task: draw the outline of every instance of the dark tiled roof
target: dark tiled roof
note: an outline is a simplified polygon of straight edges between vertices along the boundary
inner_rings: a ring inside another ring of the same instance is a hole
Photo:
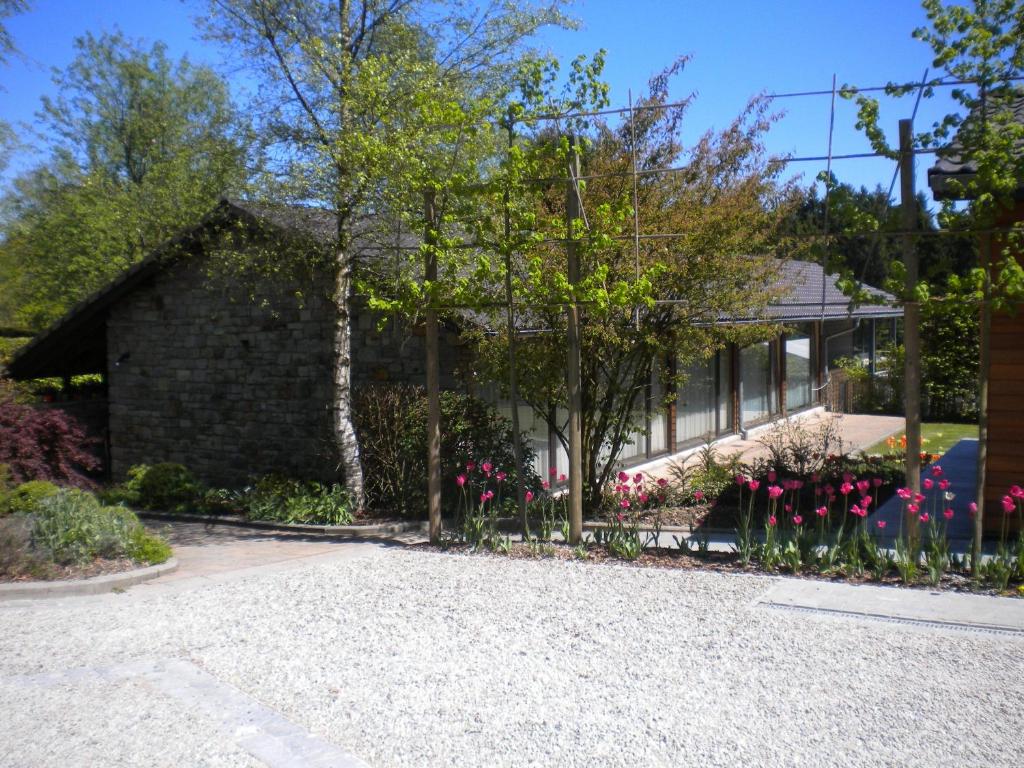
[[[878,289],[865,285],[862,289],[880,303],[863,304],[850,308],[850,298],[836,285],[837,275],[828,275],[824,280],[824,302],[822,293],[824,269],[820,264],[794,260],[779,260],[776,285],[785,291],[783,297],[768,306],[766,314],[767,319],[779,321],[791,321],[820,319],[824,313],[825,319],[885,317],[902,316],[902,309],[897,304],[894,296]]]
[[[963,195],[962,186],[972,179],[977,170],[976,164],[972,159],[963,159],[960,146],[955,138],[950,146],[938,154],[936,163],[928,171],[928,184],[937,199],[951,198],[955,199]],[[1024,92],[1019,91],[1005,102],[1012,121],[1024,125]],[[978,115],[973,112],[965,122],[978,120]],[[1024,154],[1024,141],[1017,147]],[[959,181],[960,185],[951,185],[952,181]],[[1024,188],[1024,178],[1020,182]]]

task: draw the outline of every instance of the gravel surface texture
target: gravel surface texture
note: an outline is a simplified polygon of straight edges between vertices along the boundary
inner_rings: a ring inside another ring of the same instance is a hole
[[[772,610],[753,604],[772,580],[749,576],[404,551],[368,546],[367,556],[188,589],[162,590],[158,583],[117,595],[0,606],[0,766],[94,765],[260,765],[209,717],[135,678],[94,676],[93,671],[163,659],[182,660],[283,716],[310,735],[341,747],[375,766],[1020,766],[1024,744],[1024,639]]]

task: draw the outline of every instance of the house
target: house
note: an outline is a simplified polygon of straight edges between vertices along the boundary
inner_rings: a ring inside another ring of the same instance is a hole
[[[1019,306],[1014,313],[992,313],[988,375],[988,432],[984,495],[985,507],[984,523],[986,534],[999,535],[1003,514],[999,502],[1011,486],[1021,484],[1024,477],[1024,375],[1024,314]],[[928,170],[928,182],[936,200],[970,198],[967,189],[977,170],[975,162],[961,157],[955,144]],[[992,236],[991,253],[1000,254],[1008,244],[1007,233],[998,231],[1021,225],[1024,220],[1024,176],[1021,176],[1011,204],[1000,211],[995,222],[996,233]],[[1024,95],[1018,95],[1009,102],[1006,117],[1024,125]],[[1024,263],[1020,250],[1015,255],[1018,261]],[[1024,146],[1019,146],[1020,154],[1024,157]]]
[[[783,417],[826,406],[834,361],[841,357],[859,357],[874,371],[877,347],[876,340],[882,333],[894,339],[896,320],[902,317],[902,309],[890,294],[866,286],[864,290],[878,302],[851,307],[849,298],[838,287],[835,276],[825,275],[821,264],[789,260],[777,262],[777,283],[786,289],[784,299],[769,306],[765,315],[757,318],[722,318],[720,322],[745,323],[772,320],[783,325],[777,338],[744,347],[730,345],[707,360],[690,365],[684,386],[675,394],[663,392],[661,379],[655,372],[647,390],[645,428],[634,432],[618,459],[626,468],[698,446],[707,441],[741,435]],[[527,404],[520,404],[519,419],[536,455],[538,474],[546,477],[550,468],[559,474],[568,472],[568,454],[554,433]],[[500,412],[511,414],[510,402],[495,400]],[[657,407],[668,398],[668,409]]]
[[[19,352],[8,365],[8,374],[18,380],[100,373],[105,384],[109,466],[116,478],[135,463],[182,462],[207,483],[232,486],[269,471],[329,477],[337,470],[330,436],[335,309],[326,290],[333,284],[317,260],[305,257],[330,243],[334,218],[318,209],[273,207],[225,200],[196,226],[164,246],[78,306]],[[665,400],[657,377],[649,383],[647,429],[637,434],[621,459],[627,465],[768,423],[775,418],[822,405],[831,360],[857,351],[872,359],[875,325],[892,323],[902,310],[888,303],[853,307],[819,265],[794,261],[778,263],[778,281],[789,290],[788,299],[771,307],[767,316],[785,328],[776,339],[742,348],[734,346],[691,368],[689,378],[667,411],[651,406]],[[422,383],[426,375],[423,339],[397,320],[379,328],[377,315],[357,307],[352,320],[353,387],[383,381]],[[237,273],[218,261],[224,253],[244,247],[255,253],[286,240],[296,263],[273,273]],[[537,454],[538,472],[568,471],[565,453],[527,406],[521,406],[521,420]],[[442,388],[462,388],[458,370],[470,353],[453,328],[444,328],[441,341]],[[752,322],[765,318],[727,318],[727,322]],[[878,300],[889,303],[891,297],[876,291]]]

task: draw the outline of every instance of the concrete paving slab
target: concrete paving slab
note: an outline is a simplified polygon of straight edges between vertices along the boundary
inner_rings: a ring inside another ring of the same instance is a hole
[[[1020,599],[869,585],[860,585],[792,579],[780,579],[755,602],[765,606],[795,608],[878,619],[889,619],[966,629],[981,629],[1024,634],[1024,600]]]

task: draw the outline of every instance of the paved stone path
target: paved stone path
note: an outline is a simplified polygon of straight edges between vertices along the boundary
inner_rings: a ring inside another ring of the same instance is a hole
[[[303,567],[316,561],[357,556],[366,550],[389,544],[384,538],[357,540],[280,532],[270,532],[234,526],[184,522],[147,521],[146,528],[164,536],[171,544],[180,566],[174,572],[149,582],[149,587],[180,583],[190,584],[198,580],[222,581],[244,575]]]
[[[794,417],[804,429],[813,432],[822,428],[830,419],[837,423],[843,451],[851,453],[863,450],[888,437],[903,431],[905,424],[904,417],[864,414],[838,414],[823,412],[815,412],[804,416],[798,415]],[[734,438],[715,444],[716,453],[721,458],[736,456],[746,463],[767,455],[768,451],[762,442],[772,427],[767,426],[754,431],[745,439]],[[690,451],[661,458],[630,470],[647,472],[656,477],[667,476],[670,465],[681,459],[688,465],[695,464],[699,459],[698,450]]]

